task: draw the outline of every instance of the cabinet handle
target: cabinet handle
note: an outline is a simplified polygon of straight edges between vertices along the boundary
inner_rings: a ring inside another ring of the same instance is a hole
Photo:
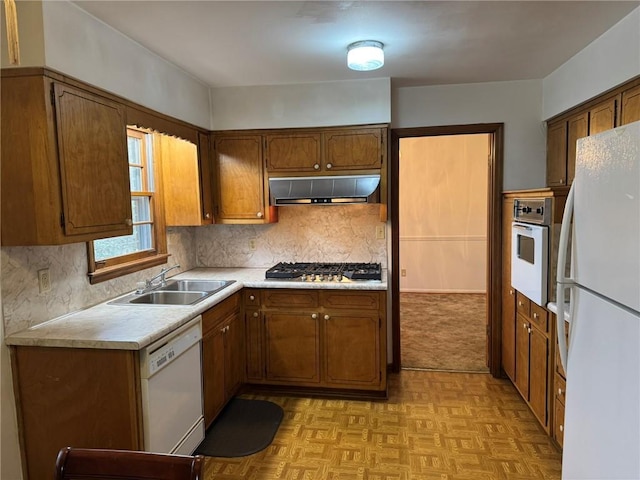
[[[523,305],[522,301],[518,301],[518,306],[523,306]]]
[[[327,169],[331,169],[332,168],[332,164],[330,163],[329,162],[326,166]]]
[[[128,219],[130,218],[126,219],[125,219],[124,223],[128,226],[132,226],[133,224],[132,219]]]
[[[562,396],[562,389],[560,388],[558,388],[558,395],[561,396]]]
[[[254,312],[253,315],[254,318],[257,318],[259,316],[258,312]]]
[[[564,179],[560,179],[559,182],[560,185],[563,185],[564,183]]]
[[[514,290],[512,289],[510,289],[509,292],[510,295],[514,295]]]
[[[319,170],[320,169],[320,165],[317,163],[316,164],[315,163],[313,167],[315,170]]]
[[[315,320],[316,319],[318,318],[318,314],[317,313],[313,313],[312,315],[311,313],[311,318]]]
[[[561,426],[560,424],[559,428],[560,432],[563,432],[564,429],[562,424]]]
[[[254,301],[255,300],[255,296],[254,295],[250,295],[249,298],[250,301]]]
[[[534,312],[533,314],[533,318],[536,319],[538,318],[538,314]]]
[[[210,213],[206,213],[205,216],[206,220],[207,219],[211,218],[211,214]]]
[[[262,218],[263,217],[263,213],[262,212],[258,212],[257,215],[258,218]]]
[[[527,328],[528,333],[530,334],[531,332],[531,328],[529,328],[531,327]]]
[[[330,320],[330,318],[331,318],[328,314],[324,316],[324,320]]]
[[[526,328],[529,326],[525,323],[523,323],[523,328],[527,329]]]

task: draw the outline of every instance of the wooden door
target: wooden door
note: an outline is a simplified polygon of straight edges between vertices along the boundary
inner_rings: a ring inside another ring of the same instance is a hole
[[[262,139],[260,135],[223,136],[215,138],[214,143],[217,182],[218,186],[218,200],[217,219],[244,220],[257,220],[264,219],[265,214],[263,172],[262,165]]]
[[[616,113],[617,106],[619,103],[619,96],[616,96],[594,107],[589,110],[589,135],[593,135],[610,129],[614,128],[617,116]]]
[[[202,364],[204,407],[205,426],[208,427],[223,407],[225,402],[225,369],[224,336],[223,325],[218,324],[202,337]]]
[[[516,298],[515,291],[511,286],[511,251],[512,229],[513,212],[514,200],[510,198],[503,201],[502,238],[502,317],[502,366],[505,372],[513,382],[515,379],[515,366],[516,362],[515,353],[515,346],[516,342],[515,331],[515,324],[516,320],[515,305]]]
[[[525,399],[529,399],[529,340],[530,336],[529,333],[530,329],[528,321],[520,315],[518,315],[516,325],[516,364],[515,385]]]
[[[237,312],[225,322],[225,396],[227,401],[236,392],[240,385],[244,381],[245,361],[245,344],[244,323],[239,316],[239,312]]]
[[[548,354],[549,350],[547,337],[535,327],[532,327],[530,334],[530,351],[529,392],[529,402],[532,410],[541,423],[546,426],[548,421],[547,407],[548,385]]]
[[[339,170],[376,169],[381,168],[382,160],[382,129],[378,128],[371,129],[360,129],[332,131],[323,133],[324,155],[324,169],[328,171]]]
[[[263,345],[264,341],[263,322],[263,317],[259,310],[255,309],[248,309],[245,314],[246,338],[246,373],[248,382],[263,380],[265,375]]]
[[[316,384],[320,382],[320,321],[317,312],[304,313],[284,313],[274,312],[264,313],[266,338],[266,376],[269,380],[303,384]]]
[[[567,125],[565,120],[557,123],[548,125],[547,136],[547,186],[559,186],[566,185],[567,181]]]
[[[103,232],[105,237],[132,233],[132,220],[125,110],[123,106],[105,98],[66,85],[54,83],[58,147],[64,217],[65,235],[78,235]]]
[[[567,123],[567,181],[567,185],[571,184],[575,176],[575,166],[577,142],[578,139],[588,136],[588,112],[583,112],[569,119]]]
[[[335,312],[328,312],[322,315],[324,330],[324,343],[325,381],[328,385],[343,386],[348,385],[352,388],[376,386],[380,384],[382,377],[380,361],[380,329],[381,321],[377,313]]]
[[[320,171],[321,165],[321,135],[317,133],[286,133],[281,134],[272,134],[266,136],[266,167],[269,172],[311,172]]]
[[[631,123],[636,121],[640,121],[640,84],[622,93],[621,108],[621,119],[620,124],[623,125]]]

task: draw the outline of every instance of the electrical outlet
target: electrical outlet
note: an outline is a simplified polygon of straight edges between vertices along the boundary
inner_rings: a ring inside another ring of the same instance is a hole
[[[39,293],[45,293],[51,291],[51,283],[50,272],[49,268],[45,268],[38,271],[38,275]]]
[[[401,269],[401,275],[402,277],[406,277],[407,275],[406,269]]]
[[[249,242],[249,247],[250,251],[255,251],[256,249],[256,239],[250,239]]]
[[[383,225],[378,225],[380,226],[376,226],[376,238],[379,239],[384,239],[385,237],[385,226]]]

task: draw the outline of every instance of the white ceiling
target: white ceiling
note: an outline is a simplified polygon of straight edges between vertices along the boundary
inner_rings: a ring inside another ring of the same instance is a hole
[[[88,1],[73,2],[88,12],[213,87],[305,83],[381,77],[390,77],[395,86],[446,84],[544,78],[638,6],[638,1],[342,1]],[[346,47],[353,41],[372,39],[385,43],[385,66],[375,72],[353,72],[346,68]]]

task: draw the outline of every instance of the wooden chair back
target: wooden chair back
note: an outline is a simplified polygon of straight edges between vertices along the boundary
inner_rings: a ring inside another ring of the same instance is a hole
[[[197,480],[203,480],[204,457],[200,455],[194,456],[174,455],[135,451],[100,449],[89,449],[65,447],[58,454],[56,462],[56,473],[55,480]]]

